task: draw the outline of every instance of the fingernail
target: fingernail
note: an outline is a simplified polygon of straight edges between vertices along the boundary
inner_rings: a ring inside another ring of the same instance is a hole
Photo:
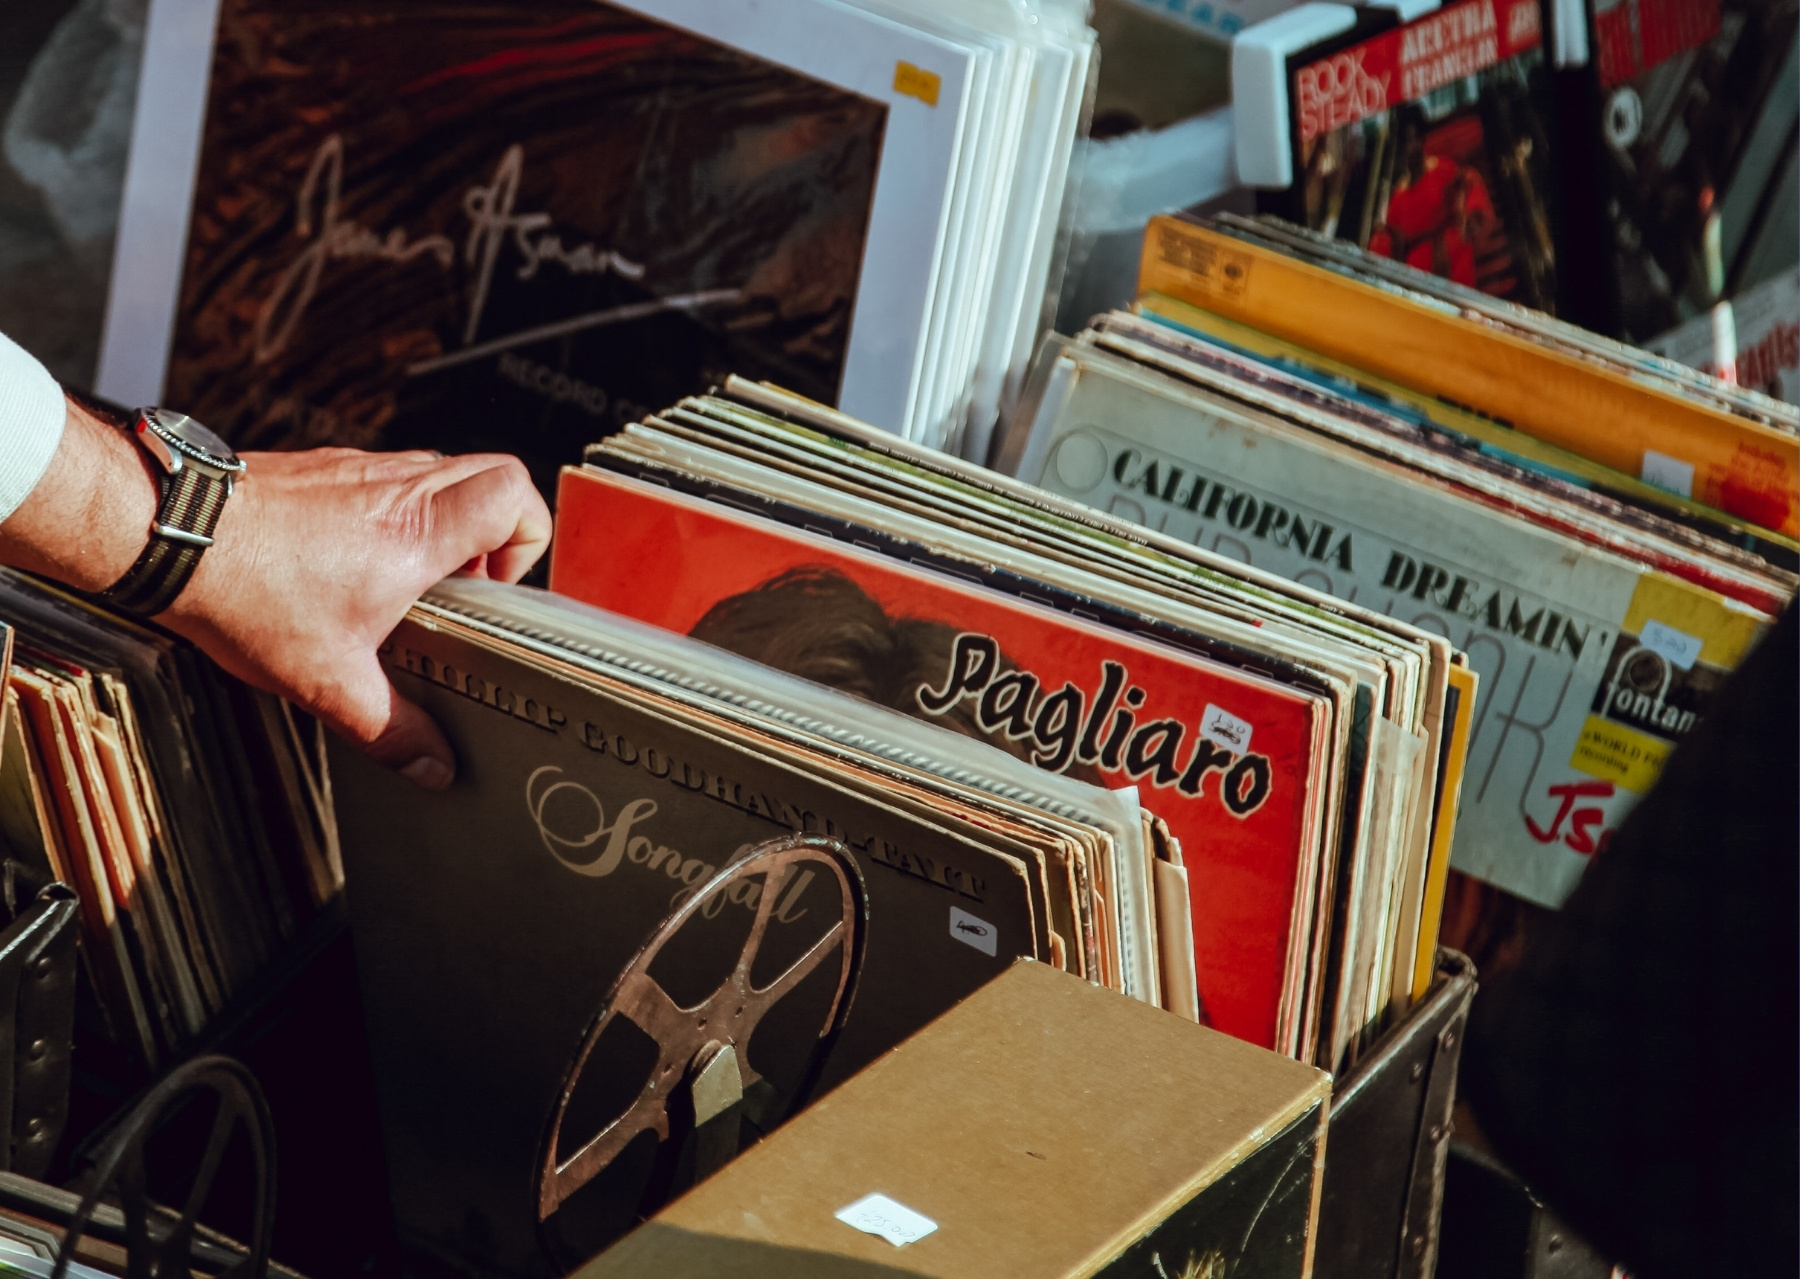
[[[425,754],[398,770],[401,774],[420,787],[428,790],[439,791],[447,789],[454,779],[453,769],[441,760]]]

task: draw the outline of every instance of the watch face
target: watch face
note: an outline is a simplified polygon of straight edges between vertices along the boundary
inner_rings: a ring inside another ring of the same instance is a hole
[[[211,462],[229,469],[235,469],[241,466],[233,450],[212,431],[186,415],[166,409],[155,408],[144,410],[144,416],[154,427],[158,434],[183,452],[202,460]]]

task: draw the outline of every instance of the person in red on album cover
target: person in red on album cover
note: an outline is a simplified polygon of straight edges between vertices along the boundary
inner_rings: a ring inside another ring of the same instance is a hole
[[[1370,238],[1370,250],[1469,287],[1476,287],[1476,260],[1472,243],[1485,237],[1497,220],[1490,193],[1479,172],[1447,156],[1426,154],[1422,130],[1409,121],[1404,130],[1404,170],[1388,201],[1385,220]]]

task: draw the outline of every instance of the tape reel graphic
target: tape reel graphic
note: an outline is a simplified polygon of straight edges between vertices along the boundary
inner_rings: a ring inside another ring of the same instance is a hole
[[[622,971],[588,1029],[567,1073],[542,1142],[536,1190],[537,1217],[542,1228],[577,1192],[607,1170],[643,1133],[654,1132],[661,1145],[692,1140],[707,1127],[732,1129],[720,1142],[717,1131],[696,1160],[696,1181],[736,1151],[736,1117],[740,1112],[764,1132],[806,1099],[826,1049],[848,1014],[862,957],[867,897],[859,868],[840,841],[816,836],[791,836],[757,845],[716,872],[661,924]],[[748,934],[725,980],[699,1002],[684,1007],[650,974],[652,966],[710,901],[760,877],[761,888]],[[572,1102],[603,1034],[621,1018],[654,1040],[656,1057],[647,1078],[625,1109],[565,1156],[559,1157]],[[745,1055],[750,1039],[763,1019],[806,978],[822,969],[835,976],[835,987],[820,1023],[810,1063],[797,1085],[782,1092],[763,1079]],[[837,903],[827,928],[773,979],[756,986],[751,977],[784,894],[803,871],[822,882],[823,898]],[[729,1125],[709,1122],[724,1115]]]

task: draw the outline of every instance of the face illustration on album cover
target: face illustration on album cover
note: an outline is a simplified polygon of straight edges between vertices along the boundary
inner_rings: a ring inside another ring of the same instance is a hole
[[[885,107],[639,15],[590,0],[344,4],[339,0],[224,0],[166,393],[241,449],[340,446],[518,452],[548,493],[558,466],[614,427],[736,372],[774,380],[829,403],[839,388],[885,120]]]

